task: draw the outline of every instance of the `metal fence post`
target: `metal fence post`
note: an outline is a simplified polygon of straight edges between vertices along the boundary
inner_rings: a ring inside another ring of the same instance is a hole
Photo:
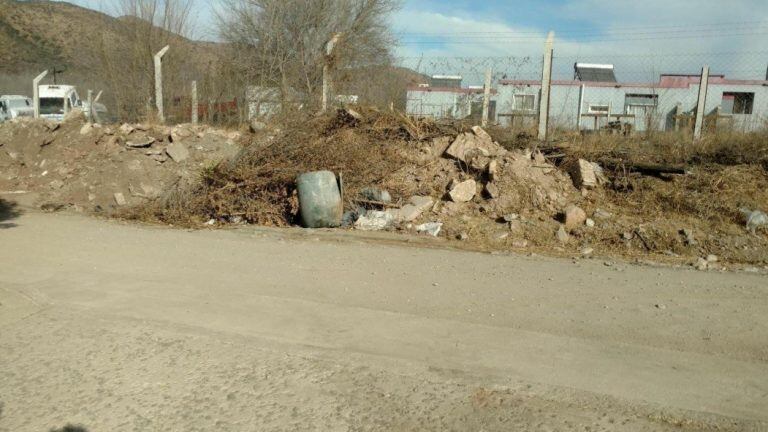
[[[544,53],[539,108],[539,124],[538,139],[542,141],[546,141],[548,136],[548,127],[551,81],[553,57],[554,31],[550,31],[546,40]]]
[[[198,125],[198,100],[197,85],[197,81],[191,81],[191,106],[192,104],[191,113],[191,121],[193,125]]]
[[[492,69],[488,68],[486,72],[484,90],[483,106],[482,119],[482,127],[487,127],[489,121],[490,101],[491,96],[492,74]]]
[[[40,105],[39,88],[39,84],[42,80],[49,72],[46,70],[35,78],[33,80],[33,94],[34,114],[34,118],[40,118]]]
[[[331,57],[333,50],[341,35],[342,34],[337,33],[332,36],[331,41],[328,41],[325,47],[325,60],[323,68],[322,97],[322,112],[328,111],[327,110],[331,97],[332,86],[330,66],[332,61]]]
[[[705,65],[702,70],[700,84],[696,113],[694,136],[694,142],[701,140],[703,126],[704,122],[709,75],[710,70],[708,66]]]
[[[170,47],[166,46],[154,55],[155,83],[155,99],[159,122],[163,123],[165,122],[163,101],[162,66],[162,57],[166,54]]]

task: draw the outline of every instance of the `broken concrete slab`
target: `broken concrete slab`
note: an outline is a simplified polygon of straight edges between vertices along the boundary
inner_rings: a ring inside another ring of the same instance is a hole
[[[114,193],[114,197],[115,201],[119,206],[123,206],[127,205],[127,201],[124,196],[123,194],[118,192],[119,193]]]
[[[361,215],[354,224],[355,228],[364,231],[377,231],[386,229],[390,227],[394,224],[396,217],[393,211],[380,211],[370,210],[365,215]]]
[[[592,189],[598,186],[598,182],[594,166],[591,162],[583,159],[579,159],[572,169],[571,174],[574,185],[579,189],[585,188],[586,189]]]
[[[453,202],[460,203],[467,202],[473,199],[477,192],[477,188],[476,181],[471,179],[454,185],[451,189],[449,193],[450,197]]]
[[[484,140],[472,133],[464,133],[458,135],[454,141],[444,153],[448,156],[466,163],[471,162],[471,158],[476,156],[493,157],[499,156],[507,153],[502,147],[491,141]]]
[[[188,159],[190,155],[189,151],[185,145],[178,142],[176,142],[171,144],[166,147],[165,151],[167,154],[174,162],[179,163],[184,161]]]
[[[125,145],[130,148],[145,148],[150,147],[154,142],[155,144],[156,139],[152,137],[146,137],[143,139],[132,141],[127,141]]]
[[[493,142],[492,138],[482,127],[478,126],[473,126],[471,129],[476,136],[484,141]]]

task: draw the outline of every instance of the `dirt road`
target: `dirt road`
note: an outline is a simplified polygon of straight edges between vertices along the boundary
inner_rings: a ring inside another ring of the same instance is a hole
[[[492,255],[369,242],[317,232],[254,229],[192,232],[131,225],[76,216],[27,213],[1,225],[0,242],[0,431],[43,431],[78,423],[89,431],[411,430],[510,431],[768,430],[768,278],[759,275],[711,273],[607,263],[602,260],[571,261],[509,255]]]

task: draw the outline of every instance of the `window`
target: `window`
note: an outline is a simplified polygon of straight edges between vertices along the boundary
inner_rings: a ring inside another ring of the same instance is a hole
[[[64,98],[40,98],[40,114],[64,114]]]
[[[736,92],[723,92],[722,106],[723,112],[733,114],[752,114],[754,102],[754,93]]]
[[[588,108],[588,112],[591,114],[603,114],[608,115],[610,110],[610,109],[609,105],[605,104],[590,104]]]
[[[515,94],[513,100],[513,109],[517,111],[533,111],[535,108],[535,95]]]
[[[658,105],[658,95],[648,94],[625,94],[625,106],[650,106],[654,107]]]

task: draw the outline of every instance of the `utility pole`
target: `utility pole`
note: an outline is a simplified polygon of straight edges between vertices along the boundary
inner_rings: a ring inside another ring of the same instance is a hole
[[[94,110],[93,105],[94,103],[93,92],[90,88],[87,92],[88,107],[87,118],[88,123],[94,123],[94,117],[93,119]]]
[[[701,139],[705,113],[710,67],[705,65],[702,70],[700,82],[700,86],[696,111],[694,135],[694,143]]]
[[[330,40],[326,43],[325,50],[325,59],[323,69],[322,98],[322,111],[326,112],[328,108],[331,97],[332,89],[333,85],[331,79],[331,65],[333,62],[332,53],[341,36],[341,33],[335,33]]]
[[[39,88],[39,84],[42,80],[49,72],[46,70],[35,78],[34,77],[33,84],[33,93],[34,115],[35,119],[40,117],[40,105]]]
[[[538,139],[541,141],[546,141],[548,137],[548,126],[551,84],[553,57],[553,47],[555,34],[554,31],[550,31],[546,40],[544,54],[541,87],[539,106],[539,124]]]
[[[483,108],[482,117],[482,127],[487,127],[489,121],[490,101],[491,96],[492,74],[492,69],[488,68],[486,72],[484,90]]]
[[[160,123],[165,123],[163,100],[162,67],[162,59],[169,49],[169,45],[165,47],[155,54],[154,58],[155,80],[155,99],[158,116]]]

